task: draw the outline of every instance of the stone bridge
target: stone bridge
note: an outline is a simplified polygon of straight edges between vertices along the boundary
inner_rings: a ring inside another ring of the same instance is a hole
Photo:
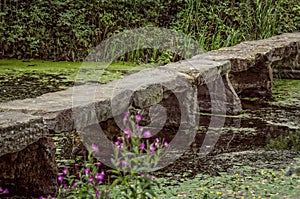
[[[190,59],[158,67],[154,69],[146,69],[104,85],[84,85],[53,93],[48,93],[36,98],[12,101],[0,104],[0,186],[9,188],[14,195],[36,196],[54,194],[57,190],[57,166],[55,160],[55,146],[52,137],[54,133],[64,133],[76,130],[80,133],[99,122],[107,137],[112,137],[118,128],[115,119],[121,117],[128,107],[131,112],[144,113],[145,124],[149,124],[150,120],[147,115],[151,114],[151,124],[157,124],[161,121],[165,121],[163,128],[172,129],[182,129],[186,132],[182,138],[191,141],[195,138],[188,133],[194,129],[198,119],[196,112],[211,112],[215,114],[237,114],[242,111],[240,97],[256,97],[268,99],[272,99],[272,81],[273,75],[286,78],[300,78],[300,33],[288,33],[262,40],[254,41],[247,41],[232,47],[223,48],[193,57]],[[90,133],[85,138],[102,139],[90,128]],[[163,106],[166,114],[161,114],[155,107]]]

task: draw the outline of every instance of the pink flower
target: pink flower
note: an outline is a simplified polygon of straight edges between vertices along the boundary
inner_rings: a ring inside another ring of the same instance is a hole
[[[121,161],[122,167],[126,167],[127,165],[127,164],[126,160],[123,160]]]
[[[123,143],[123,139],[120,137],[118,137],[117,140],[119,143]]]
[[[164,145],[166,148],[169,146],[169,143],[166,141],[165,140]]]
[[[100,162],[98,162],[97,165],[99,167],[103,164]]]
[[[64,168],[62,171],[63,174],[66,175],[68,171],[68,168]]]
[[[150,175],[148,175],[148,179],[151,180],[152,180],[152,176]]]
[[[129,114],[130,113],[126,112],[124,113],[123,122],[126,122],[128,118]]]
[[[96,176],[95,176],[98,181],[98,184],[101,184],[104,179],[104,171],[100,172],[102,173],[97,173]]]
[[[39,199],[47,199],[42,196],[40,196]]]
[[[84,173],[87,175],[91,173],[90,168],[89,170],[88,168],[84,170]]]
[[[135,124],[135,129],[139,129],[139,125],[137,124]]]
[[[96,198],[99,198],[100,196],[100,194],[98,190],[96,190],[95,194]]]
[[[159,140],[159,138],[155,138],[155,144],[154,142],[155,146],[158,146]]]
[[[63,176],[59,175],[58,176],[58,180],[61,184],[63,180],[64,179]]]
[[[5,191],[1,192],[4,194],[9,194],[9,190],[7,188],[3,190]]]
[[[99,149],[97,145],[96,144],[92,144],[92,149],[95,153],[99,153]]]
[[[156,152],[155,151],[156,147],[154,147],[156,146],[151,144],[150,147],[150,153]]]
[[[125,137],[126,135],[127,140],[129,140],[130,136],[130,131],[128,129],[124,129]]]
[[[100,197],[99,189],[95,186],[94,188],[95,190],[95,194],[96,198]]]
[[[94,181],[93,176],[89,176],[88,181],[90,183],[92,183]]]
[[[152,135],[150,131],[148,130],[143,133],[144,138],[150,138]]]
[[[120,143],[119,146],[119,151],[122,151],[123,145],[123,143]]]
[[[140,173],[139,176],[142,177],[145,175],[142,173]]]
[[[139,122],[142,120],[142,116],[140,115],[136,115],[136,121]]]
[[[0,193],[4,192],[3,191],[2,187],[0,187]]]
[[[118,146],[118,147],[121,152],[123,145],[123,139],[120,137],[118,137],[116,142],[114,142],[114,145]]]
[[[141,151],[145,148],[145,144],[143,142],[139,147],[140,151]]]

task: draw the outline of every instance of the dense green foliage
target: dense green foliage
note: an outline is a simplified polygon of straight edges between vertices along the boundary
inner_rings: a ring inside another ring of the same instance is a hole
[[[265,38],[275,34],[300,30],[300,6],[297,0],[247,0],[243,1],[231,0],[220,1],[214,0],[195,1],[191,0],[160,1],[154,0],[116,0],[112,1],[102,0],[75,1],[71,0],[2,0],[0,6],[0,57],[29,58],[35,58],[57,60],[81,60],[96,46],[102,41],[116,33],[126,30],[139,27],[152,26],[169,28],[180,31],[192,37],[207,50],[233,45],[241,41]],[[132,56],[124,56],[123,59],[132,59]],[[158,57],[167,55],[160,52]],[[146,54],[153,52],[148,50]]]

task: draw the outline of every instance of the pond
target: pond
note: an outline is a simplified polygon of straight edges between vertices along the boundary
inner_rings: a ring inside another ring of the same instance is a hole
[[[49,92],[53,92],[65,89],[74,85],[74,80],[76,80],[76,76],[82,65],[82,62],[57,62],[37,60],[33,60],[24,62],[21,60],[8,60],[2,59],[0,62],[0,102],[4,102],[17,99],[33,98]],[[153,67],[150,65],[138,65],[134,63],[124,62],[116,62],[109,65],[97,62],[98,63],[85,63],[85,65],[97,66],[97,69],[104,70],[100,78],[99,76],[99,83],[103,84],[113,80],[118,79],[129,73],[148,67]]]
[[[266,101],[256,98],[243,98],[242,103],[244,111],[239,115],[233,116],[218,116],[225,117],[225,124],[221,131],[219,139],[212,151],[207,156],[202,157],[199,150],[205,137],[212,115],[205,113],[199,113],[200,119],[197,134],[194,141],[184,155],[174,162],[165,168],[155,173],[156,176],[171,180],[176,180],[179,182],[183,175],[188,178],[192,178],[196,177],[200,174],[208,174],[211,176],[220,176],[225,172],[229,174],[234,174],[238,172],[238,167],[244,166],[248,166],[259,169],[284,169],[294,162],[293,158],[300,157],[300,80],[275,79],[273,83],[273,95],[274,99],[270,101]],[[58,91],[73,86],[76,75],[82,63],[59,62],[43,61],[33,60],[29,62],[23,62],[19,60],[0,60],[0,102],[39,96],[45,93]],[[74,163],[71,156],[70,145],[74,145],[74,141],[79,137],[73,132],[69,132],[64,134],[58,134],[54,136],[57,147],[57,162],[61,168]],[[132,63],[114,63],[106,69],[104,74],[99,79],[99,83],[105,83],[122,77],[133,70],[149,67],[149,65],[138,66]],[[100,68],[107,65],[100,63]]]

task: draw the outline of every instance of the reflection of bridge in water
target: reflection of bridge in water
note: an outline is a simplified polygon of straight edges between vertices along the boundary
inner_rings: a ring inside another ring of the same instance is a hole
[[[109,140],[105,141],[105,137],[112,138],[119,129],[122,116],[127,109],[133,113],[143,113],[144,123],[153,131],[171,141],[170,154],[166,155],[165,162],[172,162],[181,156],[189,147],[196,137],[196,154],[205,156],[213,147],[220,135],[218,128],[225,132],[227,127],[233,124],[238,128],[246,121],[240,118],[230,119],[230,115],[236,115],[242,111],[240,98],[252,98],[256,97],[268,99],[272,98],[272,67],[276,68],[276,74],[283,76],[292,76],[297,79],[300,69],[300,33],[291,33],[277,36],[264,40],[244,42],[238,45],[199,55],[187,60],[170,64],[153,69],[146,69],[104,85],[84,85],[30,99],[18,100],[0,104],[0,173],[5,174],[0,177],[0,184],[9,188],[12,193],[45,195],[55,192],[57,172],[55,160],[55,146],[49,137],[55,133],[62,134],[76,130],[81,136],[86,144],[100,143],[107,148],[100,158],[105,161],[105,155],[110,154],[112,149]],[[201,126],[203,121],[206,126],[204,130],[209,132],[201,136],[196,134],[195,126]],[[199,109],[201,113],[214,113],[205,117],[199,121]],[[253,119],[254,125],[261,123],[266,126],[267,121]],[[220,137],[227,143],[231,141],[232,134],[228,137]],[[106,136],[99,136],[99,130],[103,131]],[[163,133],[171,131],[176,133],[165,135]],[[268,139],[266,135],[261,134],[264,139]],[[13,184],[23,185],[17,188]],[[227,117],[220,117],[220,115],[227,115]],[[35,187],[33,190],[27,187]]]

